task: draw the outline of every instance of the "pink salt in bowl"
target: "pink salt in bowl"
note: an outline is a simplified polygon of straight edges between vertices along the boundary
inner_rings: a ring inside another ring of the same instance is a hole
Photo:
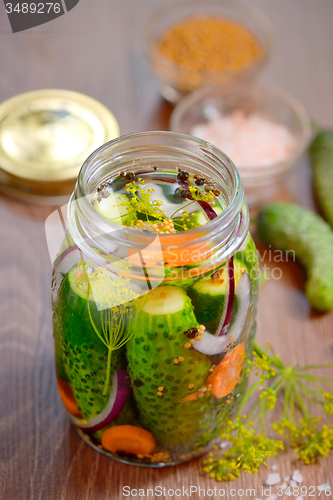
[[[229,156],[236,166],[242,177],[247,202],[250,207],[259,206],[276,195],[306,150],[311,137],[311,120],[303,106],[293,98],[272,88],[253,83],[235,87],[207,86],[187,96],[180,101],[172,113],[170,124],[170,130],[193,135],[213,144]]]

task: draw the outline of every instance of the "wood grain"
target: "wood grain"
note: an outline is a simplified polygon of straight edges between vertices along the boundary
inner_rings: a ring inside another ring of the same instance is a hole
[[[50,299],[50,281],[51,269],[44,234],[44,221],[53,208],[24,205],[1,195],[0,202],[0,494],[0,500],[102,500],[124,498],[122,489],[125,484],[133,488],[152,488],[157,485],[168,488],[179,488],[193,486],[208,488],[221,487],[230,495],[230,489],[255,488],[259,499],[261,485],[274,463],[283,477],[298,468],[303,472],[307,486],[333,481],[333,456],[307,468],[294,462],[292,453],[287,452],[269,462],[269,469],[263,469],[255,476],[244,475],[233,483],[218,484],[201,474],[201,458],[177,467],[151,470],[116,463],[97,453],[82,441],[68,421],[57,393],[54,373]],[[141,41],[144,22],[157,5],[155,0],[81,0],[76,8],[66,15],[47,25],[19,34],[11,34],[3,3],[0,4],[0,101],[20,92],[43,87],[66,88],[84,92],[100,100],[113,111],[119,120],[122,133],[151,129],[167,129],[171,107],[161,99],[144,57]],[[302,101],[316,120],[325,126],[333,126],[333,3],[329,0],[253,0],[270,18],[276,29],[275,48],[270,62],[261,79],[290,93]],[[269,280],[261,293],[258,314],[258,340],[272,342],[282,357],[295,363],[327,363],[333,360],[333,314],[320,315],[312,312],[303,294],[304,274],[296,263],[273,264],[282,269],[282,280]],[[305,159],[296,171],[283,195],[310,207],[314,206],[308,165]]]

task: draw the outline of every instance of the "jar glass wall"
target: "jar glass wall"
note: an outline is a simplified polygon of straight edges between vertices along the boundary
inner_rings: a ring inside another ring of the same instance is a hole
[[[219,430],[234,413],[246,387],[247,379],[243,368],[247,356],[251,355],[255,327],[254,318],[258,287],[258,260],[256,248],[248,232],[249,218],[239,175],[231,161],[213,145],[186,135],[166,132],[148,132],[121,137],[103,146],[91,155],[82,167],[76,187],[68,206],[65,237],[54,263],[52,297],[57,379],[59,391],[70,418],[86,441],[100,451],[122,462],[155,467],[180,463],[205,452],[217,441]]]

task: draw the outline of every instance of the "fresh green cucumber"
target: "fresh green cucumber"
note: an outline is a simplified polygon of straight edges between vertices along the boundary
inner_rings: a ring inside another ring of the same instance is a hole
[[[313,179],[318,201],[325,217],[333,229],[333,130],[320,131],[312,143],[309,151],[313,174]]]
[[[82,275],[80,267],[74,266],[72,270],[65,276],[60,287],[57,305],[57,315],[59,319],[59,327],[56,333],[56,345],[58,345],[58,363],[62,362],[70,385],[82,416],[87,419],[94,417],[102,411],[106,404],[111,390],[112,374],[117,370],[126,368],[125,356],[122,356],[122,349],[116,349],[112,351],[110,360],[108,347],[102,341],[96,332],[96,328],[103,338],[103,321],[107,313],[106,309],[98,310],[97,306],[105,306],[112,287],[112,280],[101,272],[90,275],[90,284],[95,292],[96,303],[91,294],[88,301],[87,284]],[[108,378],[110,382],[104,387]],[[85,269],[89,269],[88,263]]]
[[[184,290],[178,287],[162,286],[148,293],[148,299],[143,309],[138,313],[135,334],[127,344],[128,369],[132,382],[135,398],[140,415],[140,421],[144,427],[152,432],[160,444],[172,449],[188,447],[189,443],[194,443],[201,425],[205,425],[206,418],[205,413],[205,401],[200,400],[182,403],[182,399],[202,387],[209,374],[211,363],[208,357],[203,355],[191,348],[184,348],[189,341],[188,337],[183,333],[194,327],[198,326],[190,299]]]
[[[227,289],[227,285],[225,276],[226,270],[225,266],[218,271],[220,274],[219,278],[215,279],[217,273],[213,273],[198,280],[194,284],[188,291],[188,295],[191,297],[196,317],[199,323],[204,325],[208,331],[214,334],[218,327],[223,310],[224,302]],[[247,269],[243,262],[234,259],[235,285],[237,285],[243,269]]]
[[[257,225],[259,235],[267,244],[284,251],[294,251],[296,257],[307,271],[306,294],[312,306],[321,311],[327,311],[333,309],[333,233],[328,224],[319,216],[313,212],[296,204],[275,202],[263,207],[258,214]]]
[[[109,191],[109,196],[100,200],[95,202],[94,206],[104,217],[117,224],[122,225],[130,225],[133,220],[134,222],[137,218],[136,213],[128,207],[128,199],[126,195],[120,194],[116,194],[112,191]]]

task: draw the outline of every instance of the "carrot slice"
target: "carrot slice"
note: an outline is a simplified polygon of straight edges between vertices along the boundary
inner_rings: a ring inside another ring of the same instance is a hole
[[[162,260],[166,264],[172,267],[195,264],[209,258],[213,253],[214,249],[205,243],[197,243],[193,237],[189,237],[186,231],[183,233],[178,233],[177,237],[171,233],[168,237],[164,247],[158,250],[151,248],[143,251],[143,255],[141,256],[137,253],[133,253],[129,249],[129,261],[135,265],[139,265],[142,257],[148,267],[155,265]],[[136,237],[141,237],[135,233]]]
[[[155,446],[155,440],[152,434],[147,430],[131,425],[121,425],[119,426],[114,426],[104,431],[101,442],[103,447],[113,453],[120,451],[131,454],[148,456],[153,450]]]
[[[240,343],[235,348],[228,352],[221,362],[213,371],[206,381],[206,384],[212,384],[211,391],[217,398],[222,398],[231,393],[240,379],[240,375],[243,367],[245,356],[245,350],[244,343]]]
[[[82,416],[79,410],[71,389],[68,383],[57,377],[57,384],[59,393],[63,403],[67,411],[72,415],[81,418]]]

